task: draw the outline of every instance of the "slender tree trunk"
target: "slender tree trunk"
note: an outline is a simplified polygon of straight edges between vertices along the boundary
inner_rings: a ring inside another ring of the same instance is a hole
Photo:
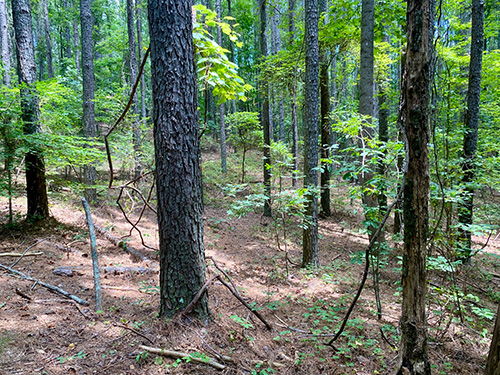
[[[73,22],[73,42],[75,61],[75,67],[78,74],[81,74],[81,64],[80,57],[79,34],[78,23],[75,19]]]
[[[139,63],[140,61],[142,64],[143,57],[142,34],[142,0],[136,0],[136,15],[137,37],[137,43]],[[146,91],[145,80],[145,76],[143,73],[141,76],[140,84],[141,102],[140,107],[141,121],[146,125],[146,100],[145,95],[146,97],[145,89]]]
[[[131,89],[137,78],[138,67],[136,53],[136,32],[134,16],[135,11],[134,0],[127,0],[127,27],[129,47],[130,78],[130,83]],[[133,134],[134,156],[134,174],[135,178],[138,178],[142,172],[141,151],[142,150],[141,143],[141,139],[139,111],[137,93],[135,93],[133,97],[132,106],[132,111],[134,116],[133,121]]]
[[[69,21],[66,21],[66,22],[64,26],[64,39],[65,39],[62,44],[63,44],[64,48],[64,57],[69,60],[72,56],[71,43],[71,33]],[[63,6],[65,10],[68,14],[71,10],[67,0],[63,0]]]
[[[277,54],[281,49],[281,38],[279,28],[279,5],[278,1],[271,1],[271,43],[272,47],[271,49],[273,55]],[[274,90],[274,98],[277,109],[277,120],[274,127],[277,131],[274,132],[275,141],[285,142],[284,106],[282,94]]]
[[[490,347],[485,374],[486,375],[500,375],[500,303],[497,312],[496,320],[493,332],[493,335]]]
[[[369,125],[372,121],[374,114],[374,77],[373,73],[374,63],[374,0],[362,0],[361,32],[360,71],[359,92],[359,113],[364,116],[363,123],[361,130],[361,137],[366,138],[374,138],[374,131]],[[368,185],[375,175],[370,171],[363,171],[359,180],[363,190],[363,203],[365,207],[365,219],[371,223],[376,223],[377,217],[375,210],[377,206],[377,196],[369,191],[373,190]],[[376,229],[376,225],[371,224],[368,228],[370,240]],[[360,146],[367,148],[366,142],[362,142]],[[368,161],[364,160],[361,162],[365,163]]]
[[[18,75],[21,86],[20,92],[21,98],[22,119],[24,123],[24,134],[31,135],[41,132],[39,120],[39,101],[35,86],[36,84],[36,69],[32,28],[31,6],[29,0],[12,0],[13,26],[14,24],[18,67]],[[44,161],[40,150],[33,148],[25,154],[26,172],[27,198],[27,216],[29,220],[39,220],[48,218],[49,214]]]
[[[429,71],[430,63],[429,58],[430,0],[407,0],[407,38],[406,59],[403,88],[404,102],[404,129],[407,140],[408,167],[404,188],[404,244],[402,282],[403,290],[402,313],[400,324],[401,329],[400,358],[397,370],[399,375],[407,374],[426,375],[431,373],[430,364],[427,353],[427,325],[425,307],[427,284],[426,262],[429,212],[430,180],[428,148],[430,137],[428,126],[429,114],[429,82],[430,76]]]
[[[223,102],[219,107],[220,132],[221,159],[221,170],[223,174],[227,173],[227,160],[226,137],[225,114],[225,106]],[[216,0],[216,6],[217,18],[219,21],[222,19],[221,8],[221,0]],[[217,27],[217,43],[222,47],[222,30],[219,24]]]
[[[271,158],[270,149],[272,136],[270,118],[269,95],[269,88],[266,82],[261,82],[261,91],[263,94],[263,99],[261,113],[261,124],[263,129],[264,143],[263,173],[264,177],[265,194],[268,198],[265,203],[264,208],[264,216],[271,217],[271,204],[270,200],[271,192],[271,170],[266,166],[271,164]],[[266,0],[259,0],[258,4],[260,11],[260,25],[259,36],[260,50],[262,58],[265,59],[268,54],[268,47],[266,30],[267,28],[267,11]]]
[[[331,129],[329,119],[330,105],[328,63],[328,56],[327,51],[324,49],[320,51],[320,88],[321,120],[321,159],[326,160],[330,158]],[[321,161],[321,167],[321,214],[327,217],[331,216],[330,201],[330,164],[325,161]],[[327,20],[326,14],[327,10],[327,0],[319,0],[319,11],[320,15],[325,14],[325,25]]]
[[[298,171],[298,126],[297,103],[297,73],[295,67],[293,73],[294,74],[292,86],[291,91],[291,110],[292,142],[293,168],[294,171]],[[295,26],[295,12],[296,0],[289,0],[288,4],[289,30],[290,38],[289,43],[290,45],[294,44],[296,27]],[[298,178],[297,173],[293,172],[292,186],[297,187]]]
[[[160,315],[170,317],[186,308],[206,282],[203,240],[203,210],[201,177],[199,160],[197,80],[195,71],[191,8],[191,0],[148,0],[148,8],[149,30],[150,34],[153,99],[153,109],[159,232],[160,240]],[[209,318],[208,299],[205,292],[194,308],[194,314],[204,322]]]
[[[465,261],[470,261],[472,245],[471,234],[469,227],[473,222],[473,207],[474,189],[472,185],[475,179],[475,161],[477,146],[479,119],[482,62],[484,31],[484,0],[472,0],[472,9],[471,44],[471,52],[469,70],[469,86],[467,96],[467,107],[465,117],[465,125],[463,149],[463,160],[462,167],[463,173],[462,182],[465,192],[462,198],[463,202],[459,210],[459,216],[458,220],[461,225],[460,234],[461,255]]]
[[[306,208],[306,214],[309,222],[303,233],[303,254],[302,267],[313,266],[319,266],[318,245],[318,200],[316,194],[316,190],[318,186],[318,151],[319,129],[319,61],[318,26],[318,0],[305,0],[305,34],[304,38],[305,48],[305,82],[304,105],[304,186],[310,189]]]
[[[10,88],[11,82],[11,78],[10,74],[11,68],[11,64],[9,46],[9,37],[7,15],[7,5],[5,0],[0,0],[0,57],[2,62],[3,72],[3,84]]]
[[[50,79],[54,77],[53,65],[52,48],[52,42],[50,32],[50,26],[48,12],[48,7],[47,0],[42,0],[41,3],[42,7],[43,25],[44,33],[45,37],[46,51],[47,64],[48,78]]]
[[[95,111],[94,97],[95,83],[94,79],[93,44],[93,23],[91,9],[91,0],[80,0],[81,33],[82,47],[82,68],[83,90],[83,118],[82,116],[83,132],[85,137],[92,141],[96,136]],[[84,181],[86,185],[90,186],[95,184],[97,175],[95,166],[89,164],[84,166]],[[96,201],[96,188],[87,188],[85,192],[87,201],[91,203]]]

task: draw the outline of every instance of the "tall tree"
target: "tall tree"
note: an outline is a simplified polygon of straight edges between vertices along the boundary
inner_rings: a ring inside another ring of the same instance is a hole
[[[329,69],[328,55],[326,47],[322,47],[320,53],[320,92],[321,114],[321,160],[322,158],[321,178],[320,182],[321,186],[321,213],[325,216],[331,216],[330,201],[330,170],[329,163],[325,161],[330,158],[331,128],[329,120],[330,106],[329,81],[328,67]],[[319,0],[319,12],[324,18],[324,24],[326,25],[328,20],[327,13],[327,0]]]
[[[319,129],[319,56],[318,33],[318,0],[305,0],[305,33],[304,37],[305,49],[305,82],[304,105],[304,186],[310,189],[308,195],[306,212],[309,222],[303,233],[303,254],[302,267],[319,265],[318,246],[318,200],[316,194],[316,190],[318,186],[318,151]]]
[[[78,74],[82,73],[81,72],[81,67],[79,41],[79,36],[78,23],[76,19],[74,19],[73,22],[73,43],[75,59],[75,67]]]
[[[398,366],[398,374],[427,375],[431,373],[427,350],[427,326],[425,310],[427,283],[426,262],[429,210],[430,180],[428,146],[430,139],[428,126],[429,114],[429,79],[429,52],[430,0],[407,0],[406,32],[407,36],[406,59],[402,91],[404,107],[400,110],[404,111],[404,131],[406,135],[408,164],[404,187],[403,213],[404,217],[404,243],[402,280],[403,290],[402,313],[400,324],[401,329],[400,358]]]
[[[268,84],[262,81],[260,82],[263,98],[261,109],[261,124],[263,129],[264,143],[263,173],[264,179],[265,193],[269,198],[265,200],[264,211],[264,216],[271,217],[271,205],[270,201],[271,191],[271,171],[267,166],[271,164],[271,155],[270,150],[272,135],[272,126],[270,122],[269,89]],[[267,9],[266,0],[258,0],[260,20],[259,38],[260,52],[263,59],[267,57],[268,53],[267,32]]]
[[[42,0],[41,2],[43,22],[43,28],[45,40],[46,50],[47,65],[48,77],[50,79],[54,77],[53,63],[52,48],[52,41],[50,31],[50,25],[48,11],[48,7],[47,0]]]
[[[137,54],[136,45],[135,13],[134,0],[127,0],[127,27],[129,47],[130,84],[131,88],[135,83],[138,73]],[[132,111],[134,116],[133,121],[133,134],[134,156],[134,170],[135,178],[139,177],[142,171],[141,160],[141,140],[140,127],[139,108],[138,104],[137,93],[134,93],[132,104]]]
[[[273,101],[275,106],[277,103],[277,121],[273,121],[274,127],[277,131],[273,131],[275,141],[285,142],[285,135],[284,112],[284,105],[283,101],[282,94],[273,89]],[[278,1],[271,1],[271,54],[274,55],[278,53],[281,49],[281,39],[279,27],[279,5]]]
[[[15,34],[19,82],[21,85],[20,93],[21,97],[22,119],[24,124],[24,134],[31,135],[41,132],[41,127],[39,121],[39,101],[35,86],[37,76],[33,41],[31,7],[29,0],[12,0],[12,4],[13,22]],[[48,218],[49,214],[44,161],[40,151],[33,146],[26,154],[25,158],[26,170],[27,200],[27,215],[29,219],[36,220]]]
[[[96,132],[94,94],[95,89],[94,66],[93,41],[93,20],[91,8],[91,4],[92,0],[80,0],[81,35],[82,47],[82,69],[83,91],[83,114],[82,118],[83,130],[84,135],[89,139],[95,138]],[[88,164],[84,168],[84,182],[88,185],[94,185],[96,180],[97,175],[95,166]],[[85,193],[88,202],[95,202],[96,198],[96,190],[93,188],[88,188]]]
[[[293,170],[296,171],[298,170],[298,126],[297,103],[297,71],[295,66],[293,72],[294,75],[291,90],[291,115],[292,137]],[[294,44],[296,28],[295,23],[295,14],[296,0],[289,0],[288,3],[289,34],[290,39],[289,42],[290,46]],[[295,188],[297,185],[297,175],[294,171],[292,183]]]
[[[11,70],[9,43],[8,37],[9,37],[8,29],[7,12],[7,6],[5,0],[0,0],[0,57],[2,62],[3,72],[3,82],[5,86],[10,86],[11,82],[10,70]]]
[[[205,263],[203,241],[203,217],[202,190],[199,155],[197,101],[197,81],[195,69],[192,25],[191,0],[148,0],[148,13],[151,53],[153,109],[159,236],[160,240],[160,280],[161,298],[160,315],[171,316],[185,308],[193,299],[205,282]],[[193,310],[200,319],[206,320],[209,314],[208,301],[204,293]]]
[[[466,261],[470,260],[472,243],[470,226],[473,222],[473,208],[474,188],[472,185],[475,178],[475,160],[477,148],[480,100],[482,63],[484,32],[484,0],[472,0],[471,50],[469,69],[469,84],[467,96],[467,107],[465,117],[465,126],[463,148],[463,161],[462,166],[463,174],[462,181],[465,192],[463,196],[463,202],[459,210],[459,222],[462,226],[460,233],[461,246],[463,250],[461,255]]]
[[[493,332],[493,335],[490,347],[485,374],[486,375],[500,375],[500,303],[497,312],[496,320]]]
[[[225,104],[223,103],[219,105],[220,137],[221,155],[221,167],[222,173],[227,173],[227,164],[226,137],[225,114]],[[222,20],[221,5],[221,0],[216,0],[216,8],[217,18],[219,22]],[[217,43],[222,47],[222,33],[221,26],[217,24]]]
[[[137,44],[139,61],[142,62],[143,57],[142,34],[142,0],[136,0],[136,15],[137,37]],[[143,73],[141,76],[140,85],[141,100],[140,109],[141,119],[145,124],[146,120],[146,95],[145,76]]]
[[[361,131],[361,138],[374,137],[373,130],[369,125],[372,121],[374,114],[374,16],[374,0],[362,0],[361,30],[360,63],[359,98],[359,112],[363,117]],[[359,181],[363,189],[363,203],[365,206],[365,217],[369,223],[373,223],[374,209],[377,205],[377,197],[371,191],[367,185],[373,177],[373,172],[368,172],[364,167]],[[368,230],[371,239],[376,229],[374,225],[370,225]],[[367,148],[366,142],[361,142],[360,146]]]

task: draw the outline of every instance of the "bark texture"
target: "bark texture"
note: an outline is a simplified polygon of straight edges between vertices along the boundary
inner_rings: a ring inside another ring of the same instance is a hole
[[[203,214],[202,191],[199,155],[197,101],[197,83],[194,60],[194,49],[192,31],[191,0],[148,0],[148,10],[151,56],[154,131],[160,248],[160,278],[161,300],[160,315],[171,316],[183,310],[194,298],[205,282],[205,265],[203,241]],[[209,314],[208,301],[205,294],[199,301],[193,311],[201,320],[206,320]]]
[[[403,208],[404,222],[404,244],[402,277],[403,293],[401,325],[400,360],[397,374],[427,375],[431,373],[430,365],[427,353],[427,327],[425,309],[427,282],[426,264],[430,185],[428,146],[430,136],[428,127],[429,113],[429,53],[430,0],[409,0],[407,4],[407,36],[406,59],[403,88],[404,104],[404,129],[407,139],[408,170],[405,179]]]
[[[20,90],[21,100],[22,118],[24,125],[24,134],[29,135],[39,133],[41,129],[39,121],[39,101],[35,86],[37,76],[33,41],[31,8],[29,0],[12,0],[13,23],[17,48],[18,72],[19,81],[22,86]],[[49,214],[44,161],[40,151],[36,149],[31,149],[26,155],[25,159],[26,169],[27,199],[27,217],[31,220],[38,220],[48,218]]]
[[[486,367],[485,375],[500,375],[500,304],[499,304],[494,330]]]
[[[304,186],[310,189],[306,211],[308,217],[309,223],[307,227],[303,232],[303,254],[302,267],[319,265],[318,248],[318,201],[315,190],[318,188],[318,151],[319,129],[319,56],[318,33],[318,0],[305,0],[305,81],[304,108]]]
[[[265,194],[270,198],[266,200],[264,207],[264,216],[271,217],[271,205],[270,201],[271,191],[271,170],[266,167],[271,164],[271,157],[270,148],[272,136],[272,127],[270,117],[269,88],[266,82],[260,82],[263,97],[261,113],[261,125],[263,129],[264,144],[263,173],[265,190]],[[259,40],[261,56],[264,60],[268,54],[268,47],[266,29],[267,31],[267,11],[266,0],[259,0],[260,18]]]
[[[329,76],[328,68],[329,68],[327,51],[323,48],[320,52],[320,92],[321,114],[321,159],[325,160],[330,158],[331,133],[331,129],[328,117],[330,110]],[[330,187],[329,189],[331,175],[330,170],[330,163],[322,161],[321,176],[320,180],[321,188],[321,213],[325,216],[331,216],[330,201]],[[325,25],[327,20],[326,14],[327,10],[327,0],[319,0],[319,9],[320,15],[325,14]]]
[[[461,255],[466,261],[470,260],[472,243],[471,236],[471,232],[467,227],[473,224],[473,208],[474,188],[472,185],[475,179],[475,160],[477,148],[479,118],[482,60],[484,32],[484,0],[472,0],[471,50],[469,69],[469,84],[467,96],[467,107],[465,117],[465,125],[463,151],[463,156],[464,160],[462,166],[463,174],[462,181],[465,191],[463,198],[463,203],[459,209],[459,223],[466,228],[461,230],[460,235],[462,250]]]
[[[90,139],[95,138],[96,134],[95,113],[94,94],[95,88],[94,67],[93,44],[93,22],[91,10],[91,0],[80,0],[81,35],[82,45],[82,68],[83,90],[83,113],[82,122],[84,136]],[[97,174],[94,165],[86,165],[84,168],[84,184],[91,185],[95,184]],[[88,188],[85,192],[87,201],[91,203],[96,201],[96,190],[92,188]]]

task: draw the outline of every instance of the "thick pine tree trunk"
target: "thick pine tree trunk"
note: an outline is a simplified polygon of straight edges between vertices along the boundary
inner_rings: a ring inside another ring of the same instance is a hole
[[[18,73],[19,81],[22,86],[20,91],[21,99],[22,119],[24,123],[24,134],[29,135],[39,133],[41,129],[39,121],[39,102],[35,87],[36,83],[36,69],[32,28],[31,6],[29,0],[12,0],[13,23],[15,32],[15,38],[17,47]],[[32,149],[26,153],[25,161],[26,167],[27,201],[27,217],[31,220],[38,220],[48,218],[49,214],[44,162],[40,150]]]
[[[2,64],[4,70],[3,75],[3,84],[10,88],[11,82],[11,75],[10,77],[11,64],[9,46],[9,39],[7,15],[7,6],[5,0],[0,0],[0,56]]]
[[[261,125],[263,129],[264,145],[263,172],[265,192],[266,196],[270,198],[266,200],[264,207],[264,216],[271,217],[271,205],[270,201],[271,191],[271,170],[267,168],[267,164],[271,165],[271,155],[270,150],[272,135],[272,126],[270,122],[269,90],[267,83],[261,82],[261,84],[263,99],[261,111]],[[259,40],[261,57],[266,58],[268,54],[268,47],[266,30],[267,28],[267,11],[266,0],[259,0],[260,20]]]
[[[203,218],[202,187],[199,160],[197,80],[195,70],[191,10],[191,0],[148,0],[148,10],[151,56],[154,131],[160,248],[160,278],[161,300],[160,315],[169,317],[183,310],[193,299],[205,282],[205,265],[203,241]],[[208,300],[205,293],[196,305],[194,312],[203,322],[209,317]]]
[[[127,27],[129,47],[130,82],[131,90],[137,78],[138,70],[136,51],[135,21],[134,18],[135,9],[133,0],[127,0]],[[139,177],[142,171],[141,154],[141,136],[140,127],[139,108],[138,104],[137,93],[135,93],[133,97],[132,106],[132,112],[134,116],[133,121],[133,135],[134,157],[134,173],[135,179]]]
[[[303,232],[303,254],[302,267],[313,266],[319,266],[318,245],[318,200],[316,196],[316,190],[318,186],[318,151],[319,129],[319,56],[318,33],[318,0],[305,0],[305,82],[304,107],[304,186],[310,189],[306,210],[309,223]]]
[[[405,179],[403,208],[404,216],[404,244],[402,277],[403,293],[401,326],[400,359],[397,370],[399,375],[405,374],[426,375],[431,373],[430,364],[427,353],[427,324],[425,310],[427,283],[426,261],[429,211],[430,183],[428,147],[430,136],[428,126],[430,93],[429,54],[430,0],[407,0],[407,39],[406,61],[403,86],[404,104],[404,129],[407,139],[408,170]]]
[[[330,110],[329,79],[328,68],[329,68],[327,51],[323,50],[320,53],[320,81],[321,125],[321,159],[325,160],[330,158],[331,133],[331,129],[328,117]],[[327,217],[331,216],[330,201],[330,187],[329,189],[331,175],[330,170],[330,163],[322,161],[321,176],[320,182],[321,186],[321,214]],[[327,9],[327,0],[319,0],[319,8],[320,15],[326,13]],[[325,25],[327,19],[325,15]]]
[[[463,162],[462,166],[463,174],[462,181],[465,191],[463,198],[463,203],[459,209],[459,222],[463,227],[460,232],[460,240],[462,249],[461,254],[464,260],[470,261],[472,243],[471,236],[471,230],[466,228],[473,224],[473,207],[474,189],[472,185],[475,179],[475,159],[477,147],[480,99],[482,62],[484,31],[484,0],[472,0],[472,9],[471,44],[471,52],[469,70],[469,85],[467,97],[467,106],[465,118],[464,143],[463,146]]]
[[[500,375],[500,305],[499,303],[493,334],[492,340],[488,357],[485,375]]]
[[[83,118],[82,116],[83,132],[85,137],[92,141],[96,136],[95,111],[94,97],[95,83],[94,75],[93,36],[93,22],[91,10],[91,0],[80,0],[81,35],[82,45],[82,69],[83,91]],[[90,186],[95,184],[97,175],[95,166],[89,164],[84,166],[84,181],[86,185]],[[87,188],[85,192],[87,201],[91,203],[96,201],[96,188]]]

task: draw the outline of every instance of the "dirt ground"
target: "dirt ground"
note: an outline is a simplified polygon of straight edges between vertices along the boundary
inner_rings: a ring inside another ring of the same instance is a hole
[[[0,235],[0,264],[10,267],[19,257],[1,256],[8,252],[36,252],[40,255],[23,257],[13,268],[31,277],[58,287],[91,303],[86,307],[34,283],[0,269],[0,374],[351,374],[391,374],[397,362],[398,321],[400,316],[400,244],[393,244],[382,266],[380,288],[383,316],[377,319],[373,284],[370,277],[343,335],[334,343],[335,349],[324,344],[336,330],[357,289],[363,270],[358,254],[368,243],[359,230],[360,216],[344,209],[336,210],[332,218],[320,220],[320,247],[321,269],[303,270],[285,261],[285,252],[277,247],[271,223],[255,213],[240,219],[228,218],[224,204],[207,203],[205,210],[205,251],[230,277],[247,303],[255,306],[272,328],[268,330],[221,282],[215,281],[208,289],[212,319],[208,325],[178,317],[167,322],[159,318],[158,268],[156,251],[143,247],[136,233],[127,238],[128,243],[148,257],[149,261],[133,261],[130,255],[99,234],[97,240],[102,281],[103,311],[95,314],[92,265],[85,217],[78,200],[64,201],[52,192],[51,220],[34,227],[22,222],[14,227],[2,229]],[[454,281],[443,271],[431,272],[428,310],[429,332],[429,353],[435,374],[483,374],[493,323],[488,313],[496,309],[490,295],[500,290],[500,241],[492,238],[481,256],[475,258],[472,265],[461,269]],[[108,204],[92,209],[95,222],[120,239],[129,233],[130,227],[118,210]],[[298,264],[300,257],[300,227],[291,226],[287,245],[288,257]],[[156,223],[148,212],[140,225],[147,244],[157,248]],[[147,352],[141,345],[183,352],[192,356],[177,360]],[[194,363],[193,357],[208,357],[223,365],[225,369],[217,369],[205,363]],[[13,210],[25,213],[24,198],[18,197]],[[219,273],[211,259],[207,259],[209,278]],[[7,216],[7,202],[3,197],[0,201],[1,217]],[[453,281],[461,288],[463,294],[453,293]],[[479,244],[486,239],[476,238]]]

